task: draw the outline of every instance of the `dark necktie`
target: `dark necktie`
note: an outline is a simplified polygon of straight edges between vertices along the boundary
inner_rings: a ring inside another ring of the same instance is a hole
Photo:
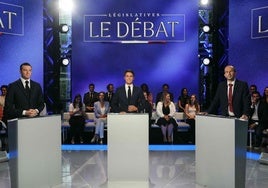
[[[233,112],[233,100],[232,102],[233,95],[233,91],[232,90],[233,84],[229,84],[228,99],[228,103],[230,112]]]
[[[111,93],[108,93],[108,101],[111,101]]]
[[[131,98],[131,89],[129,85],[128,87],[128,104],[130,104]]]
[[[25,81],[25,89],[28,96],[30,95],[30,92],[29,81]]]

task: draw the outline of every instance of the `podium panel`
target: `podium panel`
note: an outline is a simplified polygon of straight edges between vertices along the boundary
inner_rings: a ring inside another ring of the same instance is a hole
[[[213,116],[202,116],[198,115],[196,119],[196,183],[207,187],[228,188],[245,188],[246,161],[247,130],[247,121],[245,121],[233,118],[228,118]]]
[[[9,160],[10,167],[11,187],[14,188],[31,188],[30,187],[47,188],[61,183],[61,116],[46,116],[42,117],[17,119],[10,120],[8,123],[8,134],[9,150],[10,162]]]
[[[149,150],[148,146],[149,142],[148,134],[148,114],[108,114],[108,121],[107,125],[108,129],[108,176],[109,185],[111,185],[111,182],[139,182],[143,184],[142,182],[148,182],[149,176]]]

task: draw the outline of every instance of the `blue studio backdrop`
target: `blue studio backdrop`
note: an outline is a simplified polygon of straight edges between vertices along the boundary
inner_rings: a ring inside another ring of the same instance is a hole
[[[24,62],[29,62],[33,66],[33,70],[32,79],[38,82],[43,86],[43,2],[34,0],[0,0],[0,68],[0,85],[4,84],[8,84],[16,80],[20,77],[19,68],[20,64]]]
[[[229,28],[229,63],[235,65],[237,69],[237,76],[239,79],[247,81],[249,85],[252,84],[256,84],[262,96],[264,88],[268,86],[268,78],[267,74],[268,66],[268,1],[266,0],[248,1],[250,0],[231,0],[230,3]]]
[[[72,84],[72,90],[73,94],[79,93],[83,94],[87,91],[89,83],[95,83],[97,91],[105,90],[108,83],[114,83],[116,87],[123,84],[123,73],[125,69],[130,68],[134,70],[136,74],[135,83],[139,85],[144,82],[148,84],[155,96],[163,83],[168,83],[176,99],[182,87],[188,87],[191,93],[198,93],[198,72],[199,68],[198,55],[198,0],[193,1],[183,0],[145,0],[141,1],[127,0],[76,0],[73,15],[73,31]],[[9,83],[19,78],[19,66],[22,62],[29,61],[33,66],[33,79],[43,84],[43,1],[29,0],[0,0],[0,85]],[[246,81],[250,84],[256,84],[261,92],[268,84],[267,70],[268,66],[268,12],[268,4],[266,0],[251,1],[245,0],[230,0],[229,31],[229,63],[235,65],[238,71],[238,78]]]
[[[123,76],[125,69],[132,69],[135,73],[135,84],[140,85],[146,82],[154,96],[161,90],[162,84],[166,83],[170,85],[170,91],[173,92],[176,101],[182,87],[187,87],[191,93],[198,93],[198,74],[199,70],[198,51],[198,1],[180,0],[145,0],[141,1],[133,0],[77,0],[72,15],[72,89],[73,96],[78,93],[83,94],[87,92],[89,83],[94,83],[97,91],[106,91],[106,85],[111,82],[117,87],[124,84]]]

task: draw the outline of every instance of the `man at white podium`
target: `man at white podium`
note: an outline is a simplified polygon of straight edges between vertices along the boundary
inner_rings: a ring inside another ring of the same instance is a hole
[[[250,99],[248,85],[246,82],[236,79],[236,71],[235,67],[231,65],[227,65],[224,70],[224,76],[227,80],[220,83],[219,84],[216,93],[216,94],[207,112],[207,113],[212,114],[217,114],[218,110],[219,107],[220,109],[220,114],[224,116],[227,116],[239,118],[247,120],[249,115],[250,109]]]

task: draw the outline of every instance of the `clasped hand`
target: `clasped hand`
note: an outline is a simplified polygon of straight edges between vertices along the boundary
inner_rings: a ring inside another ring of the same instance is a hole
[[[38,112],[34,109],[28,109],[30,110],[26,110],[26,116],[30,117],[34,117],[38,115]]]

